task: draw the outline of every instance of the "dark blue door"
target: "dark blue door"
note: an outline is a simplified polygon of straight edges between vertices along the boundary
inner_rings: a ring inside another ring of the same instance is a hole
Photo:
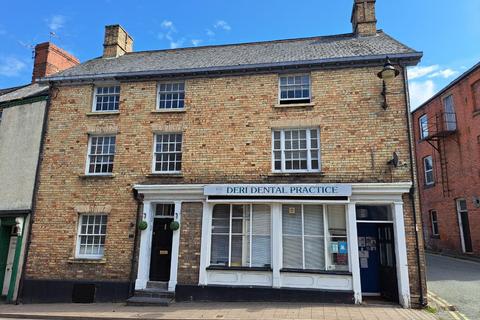
[[[357,223],[357,229],[359,252],[361,283],[362,293],[380,293],[380,263],[378,245],[378,227],[376,224],[366,223]]]

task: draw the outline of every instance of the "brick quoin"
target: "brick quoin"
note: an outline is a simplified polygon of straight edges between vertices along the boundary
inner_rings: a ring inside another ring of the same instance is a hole
[[[473,255],[480,256],[480,209],[475,201],[480,195],[480,65],[477,65],[456,80],[432,99],[413,112],[413,121],[419,186],[421,201],[421,210],[424,227],[425,245],[432,250],[463,255],[459,223],[456,206],[456,199],[462,198],[466,200],[473,250]],[[443,99],[452,94],[456,113],[457,132],[443,139],[445,143],[444,153],[447,163],[448,185],[449,193],[444,195],[441,175],[440,154],[426,141],[420,140],[419,118],[426,114],[429,120],[430,134],[434,131],[434,120],[436,115],[443,111]],[[434,161],[434,172],[435,182],[434,186],[425,186],[423,158],[427,156],[432,156]],[[432,235],[432,224],[429,210],[437,210],[439,236]],[[474,90],[479,90],[476,96]]]

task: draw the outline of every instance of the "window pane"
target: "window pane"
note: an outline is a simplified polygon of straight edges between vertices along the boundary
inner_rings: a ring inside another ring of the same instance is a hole
[[[302,255],[303,251],[302,244],[302,236],[287,236],[283,235],[283,268],[290,268],[303,269],[303,264]]]
[[[158,107],[161,109],[180,109],[184,107],[184,82],[176,82],[172,83],[164,83],[159,85]]]
[[[323,205],[304,205],[304,234],[312,236],[323,236],[324,234],[323,209]]]
[[[302,235],[302,224],[301,205],[282,205],[282,226],[283,234],[290,235]]]
[[[305,269],[309,269],[324,270],[325,268],[325,258],[324,237],[317,237],[305,236],[304,243],[305,241]]]
[[[182,134],[157,134],[155,137],[155,166],[154,170],[157,172],[161,171],[170,172],[179,172],[181,169],[182,145]]]
[[[114,86],[110,87],[97,87],[95,93],[95,111],[115,111],[119,109],[120,93],[120,86]]]
[[[228,255],[229,239],[228,235],[212,235],[211,248],[211,264],[218,265],[223,265],[227,266],[228,264]]]

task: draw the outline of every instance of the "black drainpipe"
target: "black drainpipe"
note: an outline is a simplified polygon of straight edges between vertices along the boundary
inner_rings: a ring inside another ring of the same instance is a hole
[[[23,290],[24,280],[31,242],[32,227],[34,222],[38,188],[39,187],[40,173],[41,163],[43,159],[43,153],[46,136],[48,122],[48,118],[51,101],[51,98],[54,92],[51,83],[46,102],[40,142],[39,152],[37,162],[36,170],[33,193],[32,195],[30,219],[28,229],[27,242],[25,246],[24,260],[22,266],[22,271],[20,277],[19,286],[15,303],[17,304],[22,301],[23,297]]]
[[[408,82],[408,78],[406,66],[402,66],[403,70],[404,80],[405,99],[407,122],[408,130],[409,150],[410,156],[411,178],[413,184],[409,195],[412,202],[413,210],[413,216],[415,231],[416,252],[418,273],[419,279],[420,299],[419,301],[422,307],[425,307],[427,303],[426,304],[425,298],[423,292],[423,276],[421,266],[421,259],[419,245],[419,241],[417,220],[417,216],[415,202],[415,190],[417,187],[417,183],[415,179],[413,162],[415,161],[414,154],[412,146],[413,141],[411,135],[412,126],[411,125],[409,96]]]
[[[133,189],[133,196],[137,203],[137,207],[136,222],[134,226],[135,229],[132,253],[131,264],[129,289],[129,296],[134,296],[134,290],[135,286],[134,285],[135,281],[134,277],[135,275],[134,271],[136,259],[137,247],[137,240],[139,231],[138,228],[138,224],[142,217],[143,199],[143,195],[139,194],[137,190]]]

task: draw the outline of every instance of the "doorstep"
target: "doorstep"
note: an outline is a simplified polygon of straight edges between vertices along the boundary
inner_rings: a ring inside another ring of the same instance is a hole
[[[232,320],[251,319],[274,320],[290,320],[297,319],[308,320],[313,319],[334,320],[378,319],[401,320],[435,320],[439,319],[432,314],[422,310],[404,309],[398,306],[372,305],[354,305],[310,303],[241,302],[235,303],[199,302],[172,303],[169,308],[149,307],[133,307],[115,303],[73,304],[37,304],[15,305],[0,305],[0,318],[47,319],[100,319],[104,320],[131,319],[151,320],[155,319],[172,320],[217,320],[221,319]]]

